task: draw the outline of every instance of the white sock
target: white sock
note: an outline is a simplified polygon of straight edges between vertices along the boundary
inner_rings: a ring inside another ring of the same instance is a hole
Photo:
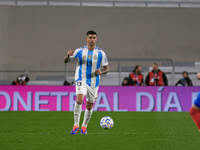
[[[87,127],[88,124],[92,115],[93,111],[93,109],[90,110],[86,109],[84,115],[84,120],[82,126]]]
[[[80,104],[75,103],[74,110],[74,126],[79,126],[80,117],[82,109],[82,104],[78,105]]]

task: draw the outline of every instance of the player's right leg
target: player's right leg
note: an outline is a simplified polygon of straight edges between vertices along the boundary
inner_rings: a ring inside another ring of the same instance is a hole
[[[71,134],[77,134],[78,130],[79,132],[79,127],[80,117],[82,109],[82,105],[84,97],[84,95],[83,94],[79,94],[78,93],[77,98],[74,108],[74,124],[73,128],[71,132]]]
[[[200,132],[200,91],[195,101],[194,102],[194,103],[189,112],[194,122],[199,130]]]
[[[77,81],[76,84],[76,98],[77,98],[74,108],[74,124],[73,128],[71,132],[71,134],[77,134],[77,133],[79,130],[79,126],[80,118],[82,110],[82,105],[84,97],[85,96],[87,91],[86,86],[82,81]]]

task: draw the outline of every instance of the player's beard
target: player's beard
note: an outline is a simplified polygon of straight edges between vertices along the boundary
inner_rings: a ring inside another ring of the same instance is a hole
[[[92,41],[89,45],[91,46],[89,47],[94,47],[95,45],[94,41],[93,43]]]

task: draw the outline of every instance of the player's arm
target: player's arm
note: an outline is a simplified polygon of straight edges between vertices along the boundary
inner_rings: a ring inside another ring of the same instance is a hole
[[[94,72],[98,75],[105,74],[108,72],[109,72],[109,65],[105,65],[107,66],[102,66],[104,67],[100,70],[101,69],[98,69]]]
[[[66,63],[70,62],[70,55],[71,57],[74,53],[74,50],[70,50],[66,53],[68,54],[64,57],[64,62]]]

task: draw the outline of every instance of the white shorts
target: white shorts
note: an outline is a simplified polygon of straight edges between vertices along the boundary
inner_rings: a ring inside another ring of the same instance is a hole
[[[89,86],[85,83],[81,81],[77,81],[76,84],[76,95],[81,94],[85,95],[84,96],[86,95],[86,101],[88,101],[90,103],[94,103],[95,101],[96,99],[97,101],[98,89],[100,87],[93,88]]]

